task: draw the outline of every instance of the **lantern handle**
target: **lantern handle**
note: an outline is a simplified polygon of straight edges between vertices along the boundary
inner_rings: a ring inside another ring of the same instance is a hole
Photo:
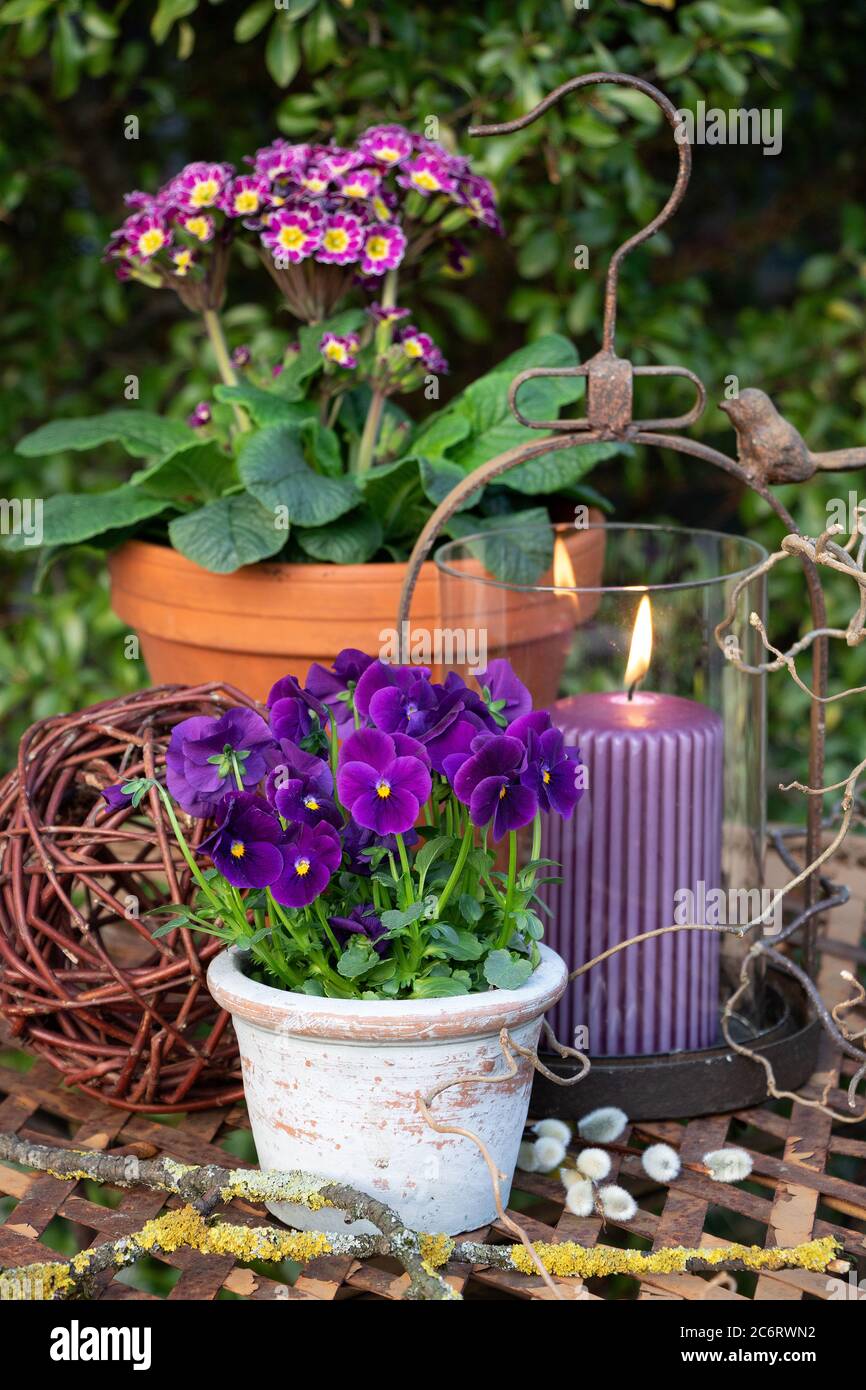
[[[665,205],[652,220],[616,248],[611,257],[606,277],[602,345],[602,350],[607,353],[614,352],[619,268],[625,256],[656,233],[670,218],[682,202],[691,174],[691,147],[687,137],[687,129],[670,99],[647,80],[629,74],[601,71],[575,77],[562,84],[547,95],[527,114],[509,122],[474,126],[469,129],[469,136],[482,137],[512,133],[530,125],[568,93],[588,86],[613,85],[627,87],[645,94],[660,108],[672,129],[679,151],[679,161],[676,181]]]

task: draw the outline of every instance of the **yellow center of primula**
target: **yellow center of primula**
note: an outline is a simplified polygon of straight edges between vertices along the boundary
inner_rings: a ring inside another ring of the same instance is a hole
[[[383,781],[376,786],[377,794],[380,798],[385,799],[391,795],[391,787],[387,782]]]
[[[298,876],[304,877],[309,871],[310,867],[310,860],[305,858],[301,858],[295,861],[295,870]]]
[[[281,246],[288,250],[293,250],[301,248],[305,241],[305,232],[298,226],[293,224],[282,228],[279,233],[279,242]]]
[[[384,237],[378,236],[374,236],[368,239],[365,249],[369,258],[374,260],[386,257],[388,253],[388,243]]]
[[[205,217],[189,218],[185,224],[185,230],[200,240],[206,240],[210,229],[208,220]]]
[[[246,190],[237,194],[234,200],[234,207],[236,212],[240,214],[255,212],[258,207],[258,194],[253,190]]]
[[[439,180],[430,171],[417,171],[412,173],[411,178],[413,183],[418,187],[431,191],[438,190],[440,186]]]
[[[549,783],[551,779],[551,775],[548,770],[544,770],[542,774],[542,779],[545,784]]]
[[[327,186],[327,180],[316,177],[309,177],[302,181],[304,186],[309,192],[316,193],[322,192]]]
[[[182,250],[177,253],[174,258],[175,273],[180,276],[185,276],[192,263],[192,253],[187,250]]]
[[[421,344],[415,339],[411,338],[404,341],[403,345],[405,354],[411,358],[420,358],[423,354],[423,350]]]
[[[142,233],[138,241],[138,249],[140,255],[148,257],[159,251],[165,242],[165,236],[161,229],[154,227]]]
[[[325,349],[325,355],[330,359],[341,364],[345,359],[346,355],[346,351],[343,345],[339,343],[329,343]]]
[[[313,796],[309,796],[303,800],[306,808],[314,811],[319,809],[319,804]]]
[[[381,221],[389,221],[391,218],[391,211],[385,201],[378,196],[373,198],[373,207],[377,217]]]
[[[326,250],[339,253],[345,250],[348,244],[348,235],[344,228],[335,228],[326,232],[323,240],[323,244]]]
[[[378,150],[377,157],[385,162],[391,163],[400,159],[400,151],[392,147],[383,147]]]
[[[214,179],[207,179],[195,185],[191,195],[191,201],[194,206],[199,207],[207,206],[213,203],[219,192],[219,183]]]
[[[243,857],[245,853],[245,844],[241,841],[234,841],[231,846],[231,855],[236,858],[239,859]]]

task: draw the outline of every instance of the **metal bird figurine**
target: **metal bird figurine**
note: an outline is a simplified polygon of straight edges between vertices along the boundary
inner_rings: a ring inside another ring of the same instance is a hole
[[[737,436],[739,462],[755,477],[769,483],[799,482],[809,479],[818,471],[842,471],[866,466],[866,448],[852,448],[820,453],[812,452],[798,431],[779,412],[767,394],[760,389],[746,388],[735,398],[720,403],[720,408],[729,416]]]

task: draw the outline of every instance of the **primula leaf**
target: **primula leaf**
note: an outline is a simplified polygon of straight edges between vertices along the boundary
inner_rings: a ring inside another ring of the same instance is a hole
[[[324,525],[351,510],[361,500],[357,489],[349,479],[325,477],[314,472],[308,465],[304,456],[300,431],[292,426],[277,425],[258,431],[243,448],[238,460],[239,475],[251,494],[265,507],[271,509],[284,505],[292,525],[315,527]]]
[[[300,425],[305,421],[315,417],[316,409],[312,402],[287,400],[273,390],[267,390],[245,384],[235,386],[217,385],[213,393],[217,401],[242,405],[257,425],[288,424]]]
[[[251,496],[242,494],[221,498],[172,521],[169,526],[170,542],[180,553],[211,572],[228,573],[276,554],[283,546],[287,537],[287,530],[276,527],[274,514]]]
[[[562,491],[572,486],[598,463],[613,456],[622,451],[621,446],[614,443],[599,443],[568,447],[528,461],[510,470],[497,479],[497,483],[522,493],[533,495],[547,495]]]
[[[295,537],[302,550],[314,559],[339,564],[362,564],[370,560],[382,544],[383,534],[380,522],[370,509],[362,507],[320,529],[295,531]]]
[[[166,500],[150,496],[128,484],[102,493],[84,494],[56,494],[44,500],[42,511],[42,544],[48,546],[71,545],[80,543],[108,531],[129,526],[156,515],[166,508]],[[18,550],[29,547],[24,535],[10,535],[5,543],[9,549]]]
[[[485,979],[494,987],[507,990],[515,990],[524,985],[532,973],[532,967],[529,960],[516,957],[504,949],[495,949],[486,956],[483,967]]]
[[[364,313],[359,310],[348,310],[320,324],[302,327],[298,334],[298,351],[275,380],[273,390],[288,401],[300,401],[306,396],[306,384],[310,377],[324,369],[324,361],[319,350],[319,345],[325,333],[331,332],[342,336],[360,328],[364,321]]]
[[[426,497],[436,505],[443,501],[457,484],[461,483],[466,475],[466,471],[460,464],[444,458],[435,459],[419,458],[419,464],[421,481]],[[483,489],[478,489],[469,495],[460,506],[460,512],[475,507],[481,499]]]
[[[204,443],[192,448],[178,452],[133,474],[129,482],[149,495],[170,500],[189,500],[205,502],[220,496],[237,481],[235,460],[213,443]]]
[[[19,441],[15,452],[26,457],[38,457],[66,450],[83,450],[95,448],[110,442],[119,442],[133,457],[166,457],[181,449],[194,447],[198,441],[192,430],[183,422],[166,418],[144,410],[130,409],[110,411],[96,416],[54,421],[40,427]]]
[[[467,548],[494,577],[507,582],[529,585],[536,583],[552,562],[553,546],[553,533],[546,510],[542,508],[533,508],[524,511],[479,519],[457,515],[448,524],[449,533],[456,538],[478,534],[480,539],[467,541]]]

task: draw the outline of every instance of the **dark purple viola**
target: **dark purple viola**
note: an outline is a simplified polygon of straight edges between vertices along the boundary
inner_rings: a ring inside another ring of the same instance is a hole
[[[307,691],[328,708],[335,718],[340,736],[344,737],[354,726],[354,692],[360,678],[375,659],[356,649],[347,648],[339,653],[330,669],[318,663],[312,663],[307,676]]]
[[[106,803],[104,811],[115,811],[127,808],[132,804],[132,792],[124,792],[123,787],[129,785],[126,781],[102,789],[101,793]]]
[[[400,754],[393,738],[380,730],[362,729],[352,734],[342,747],[337,779],[339,797],[357,823],[380,834],[401,834],[415,825],[422,804],[430,797],[432,783],[429,768],[421,758],[412,754]]]
[[[454,781],[454,792],[458,799],[469,807],[471,820],[477,826],[482,827],[492,823],[493,839],[498,840],[507,832],[516,830],[529,823],[538,812],[538,800],[534,792],[521,782],[521,774],[525,766],[526,750],[521,740],[503,735],[481,735],[473,745],[476,750],[457,772]]]
[[[400,732],[421,739],[437,716],[439,701],[436,689],[427,678],[420,677],[410,684],[386,685],[375,691],[369,701],[369,717],[376,727],[389,734]]]
[[[373,831],[350,821],[343,833],[343,846],[349,870],[364,877],[369,877],[372,869],[371,857],[366,851],[380,847],[392,854],[396,854],[398,847],[395,835],[380,836]],[[411,847],[416,844],[420,838],[414,828],[403,833],[404,846]]]
[[[283,870],[284,861],[280,846],[284,834],[269,802],[254,793],[236,792],[224,796],[218,811],[217,828],[200,844],[200,852],[208,855],[221,874],[234,886],[243,889],[268,887],[277,879]]]
[[[333,874],[339,866],[342,855],[340,839],[333,827],[320,821],[314,828],[300,823],[290,827],[281,843],[283,867],[279,878],[271,884],[271,893],[278,903],[291,908],[301,908],[310,904],[326,890]]]
[[[281,760],[268,776],[266,790],[268,798],[285,821],[314,825],[323,820],[337,828],[341,827],[342,817],[334,799],[333,777],[328,763],[284,740],[281,744]]]
[[[370,941],[378,955],[384,955],[388,948],[387,930],[383,925],[372,903],[353,907],[348,916],[333,916],[328,919],[340,944],[345,947],[352,935],[362,935]]]
[[[486,671],[478,673],[477,680],[489,712],[498,726],[505,727],[518,717],[527,714],[531,709],[532,703],[530,693],[515,674],[509,661],[503,657],[489,661]]]
[[[177,724],[173,730],[166,755],[166,779],[169,792],[184,810],[196,817],[209,816],[227,791],[237,790],[239,777],[245,789],[256,787],[279,758],[279,747],[263,718],[252,710],[238,706],[219,717],[194,716]]]
[[[552,727],[541,733],[529,729],[527,740],[527,764],[521,775],[521,783],[533,791],[542,810],[547,812],[551,811],[564,818],[569,819],[584,789],[576,786],[576,774],[579,763],[579,750],[565,747],[562,731]]]
[[[354,699],[355,707],[362,719],[371,721],[370,703],[378,691],[393,687],[406,692],[419,680],[430,676],[429,668],[394,665],[378,660],[372,662],[359,678],[355,691]]]

